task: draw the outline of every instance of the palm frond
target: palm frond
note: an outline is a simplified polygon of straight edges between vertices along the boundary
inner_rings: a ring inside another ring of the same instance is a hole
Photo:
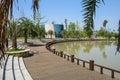
[[[94,18],[96,14],[96,7],[98,7],[98,3],[99,5],[102,1],[104,4],[104,0],[82,0],[83,16],[84,18],[83,22],[84,20],[85,26],[89,26],[91,30],[92,29],[94,28]],[[88,28],[87,27],[87,29],[88,29]]]
[[[32,6],[34,15],[34,19],[35,19],[36,13],[39,9],[39,1],[41,0],[33,0],[32,4],[34,4]]]

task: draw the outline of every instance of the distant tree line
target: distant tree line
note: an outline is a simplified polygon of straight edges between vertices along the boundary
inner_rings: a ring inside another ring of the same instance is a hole
[[[92,37],[90,36],[95,34],[98,38],[99,37],[108,39],[113,38],[117,39],[118,37],[118,33],[114,31],[116,30],[112,30],[112,31],[106,29],[106,26],[108,22],[106,19],[103,21],[102,27],[98,30],[93,30],[92,34],[91,35],[89,33],[89,29],[85,29],[88,27],[84,26],[83,25],[83,29],[81,29],[77,21],[75,24],[74,22],[70,22],[68,25],[67,20],[68,19],[63,20],[65,21],[65,29],[62,31],[61,32],[62,37],[65,38],[88,38]]]

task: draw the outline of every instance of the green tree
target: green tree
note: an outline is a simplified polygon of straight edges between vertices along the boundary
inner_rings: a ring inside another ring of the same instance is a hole
[[[100,30],[97,31],[97,35],[100,37],[104,37],[105,35],[105,29],[104,31],[103,27],[101,27]]]
[[[0,50],[5,50],[6,46],[6,41],[8,41],[7,34],[7,24],[9,19],[12,19],[13,13],[13,8],[14,4],[13,3],[17,4],[18,7],[18,1],[19,0],[0,0]],[[32,7],[34,15],[35,17],[36,11],[40,10],[39,9],[39,0],[32,0]],[[16,1],[17,3],[15,3]]]
[[[70,37],[74,38],[75,37],[74,33],[75,35],[76,28],[76,24],[74,22],[70,22],[69,25],[68,30],[68,34],[69,32]]]
[[[61,34],[63,38],[67,38],[67,30],[63,30],[59,33]]]
[[[11,32],[10,35],[11,33],[12,43],[12,49],[16,50],[17,48],[17,28],[18,20],[10,20],[10,28]]]
[[[88,37],[89,36],[90,37],[93,32],[94,26],[94,18],[96,11],[96,7],[98,7],[98,3],[99,5],[102,1],[104,4],[104,0],[82,0],[82,5],[84,14],[83,12],[84,19],[85,27],[84,29],[86,29]]]
[[[106,26],[108,22],[109,21],[105,20],[103,22],[103,27],[106,28]]]
[[[87,37],[86,31],[85,30],[81,30],[80,33],[80,37],[84,37],[83,38]]]
[[[112,36],[112,32],[108,31],[107,32],[105,35],[109,40]]]
[[[41,41],[41,38],[45,36],[45,29],[40,27],[40,25],[38,24],[36,24],[36,29],[35,30],[37,34],[37,37],[40,38]]]
[[[113,33],[113,36],[116,40],[118,37],[118,33]]]
[[[36,24],[35,27],[36,29],[35,30],[37,34],[37,36],[41,41],[41,38],[45,35],[45,31],[43,27],[42,29],[41,26],[40,26],[42,22],[41,21],[45,18],[40,16],[42,15],[38,12],[35,18],[34,23]]]
[[[91,28],[92,27],[86,26],[84,26],[84,30],[88,37],[90,37],[91,36],[93,32]]]
[[[54,34],[53,30],[49,30],[48,33],[51,37],[52,40],[52,35]]]
[[[20,17],[20,22],[18,30],[18,32],[21,36],[21,33],[24,37],[24,42],[27,43],[28,36],[31,36],[32,33],[30,32],[34,32],[35,27],[34,26],[33,22],[31,20],[24,17],[22,17],[21,19]]]
[[[76,29],[76,24],[74,22],[70,22],[68,30],[71,31],[75,31]]]
[[[109,21],[105,20],[103,21],[104,33],[104,38],[106,33],[107,32],[106,27],[106,26],[108,22]],[[109,33],[108,32],[108,34],[109,34]]]
[[[75,39],[76,38],[80,38],[80,31],[78,30],[76,30],[74,34]]]

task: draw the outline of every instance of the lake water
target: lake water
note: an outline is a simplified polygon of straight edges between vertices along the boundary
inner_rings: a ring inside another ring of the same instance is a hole
[[[90,60],[94,60],[94,63],[97,64],[108,67],[113,69],[118,70],[120,71],[120,53],[115,54],[116,50],[117,44],[115,41],[78,41],[74,42],[68,42],[58,43],[51,46],[51,48],[54,48],[59,51],[63,51],[65,54],[72,55],[74,54],[77,58],[89,61]]]

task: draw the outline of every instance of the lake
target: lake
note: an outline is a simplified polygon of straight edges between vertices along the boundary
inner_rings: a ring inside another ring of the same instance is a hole
[[[120,72],[120,53],[115,54],[117,46],[117,42],[115,41],[77,41],[73,42],[68,42],[58,43],[51,46],[52,50],[53,48],[56,49],[58,51],[63,51],[65,54],[72,55],[74,54],[76,58],[77,58],[89,61],[90,60],[94,60],[94,63],[97,64],[107,67],[117,70],[119,70]],[[106,74],[110,74],[110,72],[108,71],[106,71]]]

